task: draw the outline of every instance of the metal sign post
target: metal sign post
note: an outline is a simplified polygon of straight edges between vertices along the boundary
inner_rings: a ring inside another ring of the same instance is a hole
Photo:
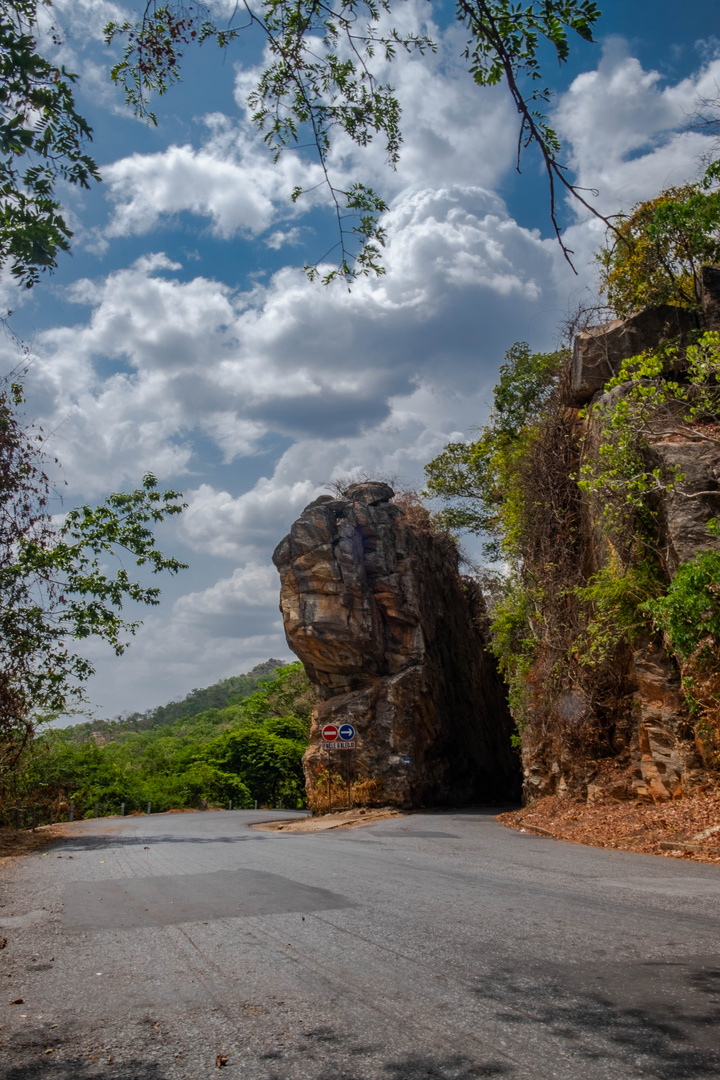
[[[328,752],[328,813],[331,813],[331,789],[332,785],[331,764],[331,755],[330,751],[334,749],[351,750],[355,748],[355,727],[349,723],[338,726],[334,724],[327,724],[322,728],[323,746]],[[346,774],[346,780],[348,792],[348,807],[351,803],[350,780],[350,771],[351,763],[348,755]]]
[[[331,758],[330,749],[338,737],[338,728],[332,724],[326,724],[322,730],[322,735],[324,742],[324,746],[328,752],[328,767],[327,771],[328,779],[328,814],[331,813],[331,794],[332,785]]]
[[[330,750],[355,750],[355,728],[350,724],[343,724],[339,727],[335,724],[326,724],[323,730],[323,747],[327,752],[327,812],[332,813],[332,759],[330,755]],[[349,754],[345,771],[345,782],[348,786],[348,808],[351,808],[352,800],[350,790],[350,771],[351,763]]]
[[[354,744],[355,734],[355,729],[353,725],[347,723],[340,726],[338,734],[340,739],[344,742]],[[346,755],[346,779],[348,803],[348,809],[352,809],[351,784],[351,753]]]

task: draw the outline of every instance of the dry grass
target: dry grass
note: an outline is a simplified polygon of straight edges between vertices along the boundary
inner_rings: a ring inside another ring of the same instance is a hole
[[[720,830],[698,840],[698,835],[720,824],[720,791],[709,791],[673,801],[651,805],[639,802],[604,801],[590,805],[565,798],[550,796],[539,800],[524,809],[499,815],[498,821],[517,830],[537,831],[569,842],[614,849],[653,854],[702,862],[720,863]],[[683,852],[679,850],[683,844],[692,844],[701,850]],[[678,844],[671,851],[660,844]]]
[[[331,800],[332,808],[337,809],[344,808],[348,809],[377,806],[383,802],[382,784],[379,780],[363,778],[357,780],[351,784],[349,790],[346,780],[338,774],[333,774],[332,779]],[[318,776],[315,788],[308,793],[308,808],[315,814],[328,813],[327,773],[323,772]]]

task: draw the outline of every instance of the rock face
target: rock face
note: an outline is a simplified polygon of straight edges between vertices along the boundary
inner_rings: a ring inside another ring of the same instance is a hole
[[[704,327],[712,331],[720,331],[720,266],[712,265],[707,265],[700,268],[699,283],[699,298],[702,306]]]
[[[553,742],[542,735],[543,721],[529,726],[523,741],[524,790],[527,799],[565,791],[592,801],[605,797],[668,800],[708,781],[682,696],[678,666],[659,637],[642,637],[622,656],[615,657],[613,692],[618,700],[617,719],[609,735],[609,755],[603,760],[593,759],[561,737]],[[618,372],[622,359],[655,349],[668,338],[682,341],[693,328],[720,330],[720,267],[703,267],[698,283],[702,310],[697,316],[671,307],[653,308],[585,331],[575,338],[570,374],[572,396],[577,406],[609,399],[623,390],[618,387],[603,395],[603,384]],[[680,565],[703,551],[717,549],[720,542],[707,531],[708,519],[720,516],[720,444],[689,432],[686,436],[674,434],[649,438],[649,453],[666,476],[676,469],[684,476],[680,491],[664,493],[659,505],[661,554],[668,574],[672,579]],[[592,551],[586,551],[587,563],[596,572],[611,555],[588,505]],[[588,703],[579,693],[573,702],[556,701],[555,710],[558,716],[572,707],[575,714],[562,719],[587,719]],[[593,443],[592,414],[589,419],[589,445]]]
[[[662,801],[681,795],[685,788],[690,788],[701,764],[692,741],[686,737],[686,719],[677,666],[663,649],[661,640],[648,638],[637,642],[632,654],[631,675],[636,687],[634,698],[634,716],[636,724],[629,747],[631,767],[624,795]]]
[[[680,563],[688,561],[700,552],[717,548],[719,542],[708,534],[707,523],[711,518],[720,516],[720,444],[706,440],[688,438],[682,441],[654,440],[652,448],[654,457],[669,472],[674,466],[683,474],[682,493],[670,493],[664,497],[662,507],[663,526],[662,535],[665,561],[673,577]]]
[[[353,484],[342,498],[323,496],[309,505],[274,552],[273,560],[281,575],[281,607],[288,643],[302,662],[322,701],[314,710],[310,746],[304,762],[309,791],[329,762],[320,734],[325,723],[352,723],[358,734],[351,767],[355,776],[374,780],[374,803],[405,807],[511,800],[519,796],[520,766],[509,740],[513,727],[505,699],[505,688],[485,644],[483,600],[476,584],[459,576],[457,550],[448,538],[433,531],[418,507],[411,514],[392,502],[393,490],[381,482]]]
[[[665,341],[673,339],[682,343],[694,329],[720,331],[720,266],[707,265],[700,268],[697,285],[698,296],[701,312],[694,313],[669,305],[665,305],[644,309],[624,319],[617,319],[588,329],[577,334],[574,341],[570,372],[572,392],[577,406],[587,404],[594,396],[602,391],[605,383],[618,374],[622,361],[646,350],[652,350]],[[669,365],[665,372],[669,374],[680,369]]]
[[[694,315],[676,307],[666,305],[641,311],[623,320],[617,319],[577,334],[573,346],[571,382],[576,405],[585,405],[595,394],[602,391],[605,384],[618,373],[623,360],[639,354],[645,349],[655,348],[661,341],[671,338],[683,338],[692,330],[697,328],[697,320]]]

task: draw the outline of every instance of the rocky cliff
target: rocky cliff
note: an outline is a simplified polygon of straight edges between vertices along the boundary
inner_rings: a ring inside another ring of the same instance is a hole
[[[353,776],[371,781],[369,802],[407,807],[511,800],[519,796],[520,764],[510,744],[511,726],[504,685],[486,648],[484,606],[478,586],[458,573],[458,551],[448,536],[434,530],[424,509],[393,502],[393,490],[384,483],[370,482],[351,485],[342,497],[322,496],[308,506],[272,556],[281,578],[281,607],[288,644],[301,660],[321,699],[313,715],[310,747],[304,761],[309,793],[315,791],[328,766],[328,752],[323,749],[321,731],[325,723],[352,723],[357,730],[357,746],[351,752]]]
[[[683,696],[678,663],[659,634],[641,633],[597,670],[576,671],[564,691],[551,700],[536,693],[523,738],[524,789],[526,800],[548,794],[570,794],[593,801],[606,797],[663,801],[686,794],[708,783],[709,773]],[[647,466],[668,477],[676,470],[683,478],[682,483],[653,500],[658,529],[656,554],[667,582],[699,552],[720,548],[720,541],[708,531],[708,520],[720,516],[720,446],[714,424],[709,435],[672,425],[647,436]],[[701,281],[702,310],[695,314],[668,307],[653,309],[585,331],[576,337],[569,372],[568,408],[608,403],[612,394],[623,394],[622,385],[605,395],[602,385],[618,372],[623,359],[656,350],[670,339],[680,345],[665,374],[682,379],[683,345],[689,333],[698,329],[720,329],[720,267],[705,267]],[[585,540],[580,556],[587,582],[617,554],[598,520],[603,509],[584,499],[576,527]],[[585,455],[597,445],[596,414],[591,408],[580,422]],[[529,684],[540,685],[545,675],[541,658],[530,672]]]

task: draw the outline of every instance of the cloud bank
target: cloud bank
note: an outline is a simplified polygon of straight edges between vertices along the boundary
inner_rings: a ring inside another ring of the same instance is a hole
[[[99,276],[84,276],[67,290],[68,320],[38,332],[28,384],[32,404],[64,464],[72,492],[86,498],[132,484],[148,469],[185,489],[189,506],[170,536],[194,565],[189,577],[170,590],[167,605],[148,619],[134,647],[121,662],[100,659],[94,697],[108,713],[157,703],[273,655],[287,655],[277,610],[276,581],[269,554],[304,505],[340,476],[384,475],[419,486],[423,465],[451,439],[463,438],[484,419],[503,354],[515,341],[526,340],[539,349],[556,347],[558,325],[582,289],[593,284],[589,255],[602,239],[602,227],[570,208],[569,241],[581,276],[574,278],[546,229],[520,226],[502,196],[503,182],[513,164],[516,122],[503,93],[480,94],[458,61],[460,37],[451,29],[431,62],[401,57],[393,74],[405,112],[406,141],[400,168],[389,175],[379,144],[365,154],[341,142],[330,157],[338,178],[362,176],[390,195],[384,277],[325,288],[310,284],[297,264],[313,236],[322,190],[290,208],[287,197],[296,183],[313,186],[318,166],[290,153],[273,168],[243,110],[243,95],[256,71],[237,71],[238,115],[207,111],[201,140],[122,157],[105,168],[109,214],[103,227],[105,243],[144,237],[145,255]],[[610,41],[596,69],[579,75],[559,98],[554,114],[579,183],[599,189],[598,207],[607,214],[695,175],[707,137],[684,130],[698,96],[711,96],[720,74],[720,61],[710,58],[691,76],[673,84],[641,66],[622,43]],[[163,253],[163,241],[184,214],[219,244],[255,241],[286,254],[288,265],[239,289],[226,283],[209,260],[189,267]]]

